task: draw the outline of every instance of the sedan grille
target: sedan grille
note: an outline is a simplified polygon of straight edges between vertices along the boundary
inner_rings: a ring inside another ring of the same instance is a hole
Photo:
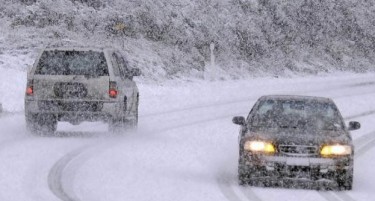
[[[297,145],[296,145],[279,145],[279,152],[286,155],[291,156],[313,156],[318,154],[318,147],[316,146]]]

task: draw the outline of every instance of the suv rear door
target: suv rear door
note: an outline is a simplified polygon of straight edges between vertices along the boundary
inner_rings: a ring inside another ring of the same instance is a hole
[[[99,100],[108,99],[109,79],[108,63],[103,52],[95,51],[67,51],[54,50],[52,51],[45,51],[41,56],[36,66],[32,80],[28,80],[33,84],[34,95],[40,100],[54,99],[71,100]]]

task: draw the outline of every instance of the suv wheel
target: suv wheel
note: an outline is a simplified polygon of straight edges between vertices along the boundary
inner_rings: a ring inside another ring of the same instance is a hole
[[[47,135],[52,134],[56,131],[57,127],[57,120],[56,116],[52,115],[40,114],[28,114],[26,118],[26,122],[28,130],[32,133],[38,135]]]
[[[123,118],[117,119],[114,118],[109,121],[109,131],[115,133],[121,133],[127,130],[133,130],[137,129],[138,123],[138,106],[139,100],[137,100],[137,102],[135,110],[135,114],[134,118],[130,119]]]
[[[111,132],[116,133],[120,132],[123,126],[123,122],[120,120],[115,119],[111,119],[108,123],[108,130]]]
[[[137,96],[137,101],[135,110],[135,114],[134,119],[126,120],[127,127],[132,129],[136,129],[138,125],[138,112],[139,100],[139,96]]]
[[[109,131],[115,133],[121,133],[127,130],[136,129],[137,127],[137,123],[136,119],[129,120],[125,119],[119,119],[121,120],[115,119],[111,119],[109,123]]]

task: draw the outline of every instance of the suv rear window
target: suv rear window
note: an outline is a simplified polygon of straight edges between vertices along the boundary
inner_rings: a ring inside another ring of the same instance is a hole
[[[44,75],[72,75],[97,76],[109,76],[108,70],[107,63],[103,52],[85,51],[45,51],[42,55],[39,61],[38,65],[36,69],[35,74]]]

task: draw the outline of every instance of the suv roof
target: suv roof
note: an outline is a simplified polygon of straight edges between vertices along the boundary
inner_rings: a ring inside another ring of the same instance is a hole
[[[92,47],[74,46],[66,46],[62,47],[51,47],[45,48],[44,52],[45,51],[56,51],[54,50],[61,51],[91,51],[102,52],[106,50],[115,50],[114,48],[106,47]]]

